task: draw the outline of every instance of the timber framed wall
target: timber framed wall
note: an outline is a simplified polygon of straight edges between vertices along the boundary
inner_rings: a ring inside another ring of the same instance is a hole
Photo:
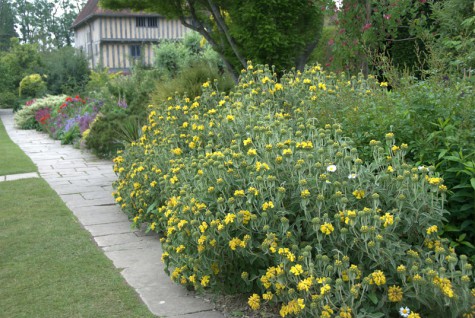
[[[148,65],[153,64],[153,45],[157,45],[164,40],[175,40],[182,39],[188,30],[179,20],[169,20],[154,14],[122,12],[105,11],[97,8],[97,1],[89,1],[72,26],[75,31],[75,46],[84,52],[89,62],[89,66],[93,69],[106,67],[113,71],[127,71],[135,61],[141,61]]]

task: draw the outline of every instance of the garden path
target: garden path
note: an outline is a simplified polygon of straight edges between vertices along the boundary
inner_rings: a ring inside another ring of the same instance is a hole
[[[211,302],[173,283],[164,271],[164,267],[160,259],[162,252],[160,243],[156,235],[146,235],[141,231],[131,229],[131,224],[127,217],[114,202],[112,184],[116,177],[112,169],[112,161],[101,160],[88,152],[62,145],[57,141],[50,139],[47,134],[31,130],[20,130],[14,127],[12,110],[0,109],[0,117],[10,138],[27,154],[38,167],[38,173],[58,194],[85,229],[89,231],[97,244],[120,271],[127,282],[135,289],[152,313],[161,317],[212,318],[225,317],[222,313],[215,311]],[[10,176],[3,180],[12,180],[16,177]]]

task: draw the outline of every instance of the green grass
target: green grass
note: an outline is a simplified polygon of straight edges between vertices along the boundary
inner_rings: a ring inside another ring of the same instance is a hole
[[[148,310],[131,287],[127,285],[120,273],[92,241],[90,236],[80,225],[72,214],[56,194],[43,179],[26,179],[0,183],[0,317],[154,317]]]
[[[36,165],[32,162],[30,158],[24,154],[22,150],[14,143],[10,139],[6,132],[3,124],[1,120],[0,121],[0,176],[13,174],[33,172],[37,171]]]

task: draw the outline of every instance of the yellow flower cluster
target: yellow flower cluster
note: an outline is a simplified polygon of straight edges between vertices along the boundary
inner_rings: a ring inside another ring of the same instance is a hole
[[[330,223],[325,223],[320,226],[320,230],[323,234],[330,235],[334,230],[334,228],[332,224]]]
[[[294,300],[293,300],[286,304],[282,305],[282,306],[279,312],[281,316],[281,317],[285,317],[288,315],[297,315],[305,308],[305,304],[304,299],[299,298]]]

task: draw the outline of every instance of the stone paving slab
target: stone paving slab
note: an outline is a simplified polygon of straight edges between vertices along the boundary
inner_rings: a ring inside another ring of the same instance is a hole
[[[38,173],[34,172],[35,173],[26,173],[9,175],[0,177],[0,182],[3,181],[13,181],[22,179],[35,178],[39,178],[39,177]]]
[[[0,110],[0,116],[10,137],[33,161],[39,167],[35,176],[44,178],[63,200],[84,228],[90,232],[98,246],[120,271],[126,281],[134,288],[153,314],[162,317],[187,318],[224,318],[223,314],[213,310],[214,306],[208,300],[201,298],[172,282],[164,271],[164,265],[161,261],[162,251],[158,236],[131,228],[128,218],[115,203],[112,193],[112,183],[116,180],[111,161],[99,159],[90,153],[79,150],[51,139],[45,134],[30,130],[19,130],[14,127],[12,110]],[[12,176],[0,176],[0,181],[10,180]]]

